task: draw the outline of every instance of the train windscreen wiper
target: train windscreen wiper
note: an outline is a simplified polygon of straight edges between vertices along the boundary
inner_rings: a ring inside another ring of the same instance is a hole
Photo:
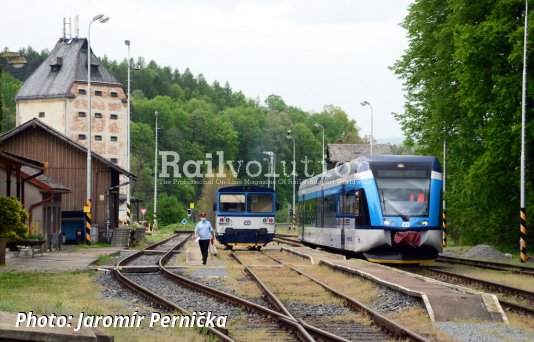
[[[409,220],[408,216],[402,213],[388,201],[384,198],[383,197],[383,201],[384,205],[389,205],[390,208],[394,211],[402,218],[404,222],[408,222]],[[384,212],[385,214],[385,209]]]

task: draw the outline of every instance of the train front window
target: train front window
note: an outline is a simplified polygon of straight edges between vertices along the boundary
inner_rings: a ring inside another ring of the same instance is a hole
[[[244,212],[245,208],[245,194],[221,194],[219,198],[219,209],[221,212],[236,213]]]
[[[273,196],[270,194],[248,194],[248,206],[247,211],[253,213],[269,213],[273,212]]]
[[[383,216],[401,216],[405,222],[412,216],[428,216],[429,210],[430,170],[429,167],[424,169],[380,169],[374,170],[375,178],[378,190]]]

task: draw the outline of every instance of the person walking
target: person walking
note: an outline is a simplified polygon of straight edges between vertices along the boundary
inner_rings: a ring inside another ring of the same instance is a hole
[[[201,220],[197,224],[195,228],[195,235],[199,240],[199,246],[201,251],[202,257],[203,265],[205,265],[207,260],[210,241],[214,236],[213,230],[210,222],[206,218],[206,213],[202,212],[200,215]]]

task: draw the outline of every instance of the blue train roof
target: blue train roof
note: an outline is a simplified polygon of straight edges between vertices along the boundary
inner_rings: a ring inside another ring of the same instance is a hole
[[[326,181],[331,181],[349,174],[353,174],[370,170],[370,166],[374,164],[390,164],[402,163],[406,164],[415,163],[427,163],[432,164],[432,171],[438,172],[442,172],[441,166],[437,158],[433,156],[396,155],[372,155],[374,156],[365,155],[337,167],[317,176],[305,180],[300,183],[299,190],[303,190],[322,183]]]
[[[225,193],[244,192],[270,192],[274,193],[275,191],[271,188],[262,187],[254,186],[249,186],[243,185],[245,186],[238,186],[224,187],[219,189],[217,193]]]

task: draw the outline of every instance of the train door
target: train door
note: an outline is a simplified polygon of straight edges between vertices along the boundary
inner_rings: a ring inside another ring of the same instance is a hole
[[[344,210],[347,200],[346,194],[345,191],[345,184],[343,184],[341,193],[339,197],[338,208],[337,207],[338,215],[339,219],[338,220],[339,223],[338,226],[340,233],[340,247],[341,249],[345,249],[345,239],[346,241],[345,229],[346,219],[344,214]]]

